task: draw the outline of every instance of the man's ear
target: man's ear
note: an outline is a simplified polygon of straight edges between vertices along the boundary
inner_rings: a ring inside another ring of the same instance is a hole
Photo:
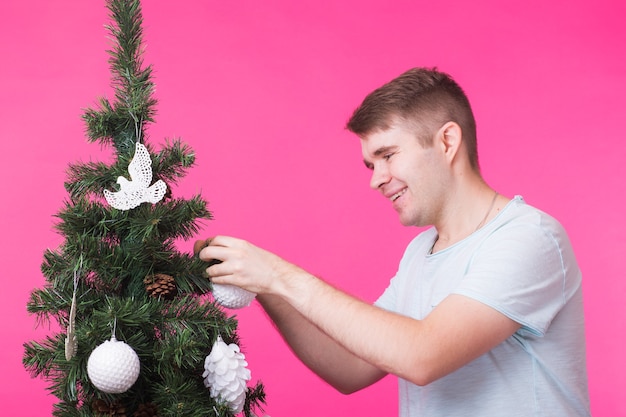
[[[455,122],[450,121],[444,124],[437,133],[437,140],[450,164],[456,157],[462,144],[462,128]]]

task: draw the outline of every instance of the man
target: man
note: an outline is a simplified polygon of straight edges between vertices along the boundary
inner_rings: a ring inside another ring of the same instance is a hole
[[[247,242],[223,235],[208,240],[199,255],[203,260],[221,260],[206,270],[214,283],[233,284],[258,294],[258,299],[295,353],[308,367],[341,392],[350,393],[371,385],[390,372],[399,377],[400,416],[589,416],[585,355],[584,327],[580,273],[569,241],[558,221],[525,203],[519,195],[510,200],[489,187],[480,175],[476,145],[476,130],[471,108],[463,91],[449,76],[434,69],[414,68],[368,95],[347,124],[349,129],[360,137],[365,165],[372,171],[370,186],[387,198],[398,213],[403,226],[433,226],[416,237],[407,248],[396,275],[374,306],[353,298],[294,265]]]

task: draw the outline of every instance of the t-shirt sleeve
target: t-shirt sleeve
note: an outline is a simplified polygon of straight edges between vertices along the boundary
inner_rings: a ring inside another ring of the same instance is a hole
[[[423,232],[412,240],[407,247],[400,261],[397,273],[390,281],[388,286],[380,297],[375,301],[374,305],[389,311],[397,311],[398,307],[399,294],[407,285],[406,280],[415,278],[406,272],[410,264],[416,255],[423,255],[432,244],[436,231],[431,228]]]
[[[470,297],[490,306],[521,324],[522,328],[540,336],[544,335],[553,319],[578,288],[580,284],[580,274],[566,233],[554,219],[537,216],[533,221],[511,224],[506,224],[492,232],[475,253],[463,278],[454,292]]]
[[[396,304],[396,287],[394,284],[395,277],[390,280],[389,285],[376,301],[375,300],[374,305],[381,308],[386,310],[393,311]]]

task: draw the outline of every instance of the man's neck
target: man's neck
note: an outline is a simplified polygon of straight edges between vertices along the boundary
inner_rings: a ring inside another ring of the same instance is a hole
[[[446,248],[456,243],[470,235],[485,225],[498,213],[506,199],[500,195],[483,181],[481,180],[453,192],[445,207],[443,215],[439,223],[435,225],[438,235],[432,253]]]

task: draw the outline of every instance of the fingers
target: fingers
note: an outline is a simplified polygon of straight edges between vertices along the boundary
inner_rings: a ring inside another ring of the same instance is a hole
[[[208,263],[207,269],[207,273],[212,277],[227,275],[223,264],[220,268],[213,268],[214,265],[219,264],[236,254],[234,250],[240,241],[241,240],[225,236],[216,236],[203,240],[199,240],[194,243],[194,254],[200,259]]]
[[[211,281],[215,283],[221,283],[237,285],[242,277],[246,276],[246,267],[250,258],[252,245],[243,240],[227,236],[216,236],[203,240],[199,240],[194,243],[194,252],[197,257],[203,261],[207,262],[206,274]],[[236,279],[238,283],[232,283]]]
[[[239,246],[243,241],[243,240],[236,238],[228,236],[219,235],[211,238],[207,239],[207,245],[214,246],[219,246],[232,247]]]
[[[229,247],[213,246],[211,245],[204,248],[201,252],[200,257],[208,262],[206,270],[206,275],[213,283],[222,284],[227,284],[236,285],[232,281],[240,271],[239,267],[240,263],[238,259],[239,254],[237,250]]]
[[[197,240],[194,244],[194,249],[193,247],[194,255],[203,260],[214,264],[217,260],[215,257],[207,253],[204,249],[210,246],[217,237],[211,237],[213,238],[208,238],[204,240]]]
[[[225,248],[232,248],[241,247],[242,240],[226,236],[216,236],[203,240],[199,240],[194,243],[194,255],[198,256],[200,259],[208,261],[215,257],[209,254],[212,253],[213,249],[207,249],[210,248],[216,248],[220,247]]]
[[[202,240],[197,240],[194,244],[193,250],[195,255],[197,255],[206,247],[211,245],[214,246],[236,246],[242,240],[226,236],[215,236]]]
[[[217,261],[209,266],[206,270],[206,273],[211,282],[216,283],[226,283],[225,279],[229,280],[233,278],[232,276],[232,272],[227,269],[227,265],[220,261]]]

